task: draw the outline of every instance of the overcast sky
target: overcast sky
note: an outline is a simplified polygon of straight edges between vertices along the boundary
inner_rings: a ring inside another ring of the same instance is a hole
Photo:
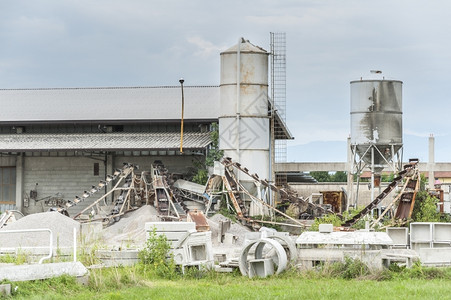
[[[0,0],[0,88],[25,88],[178,85],[178,79],[184,76],[186,85],[219,85],[219,53],[235,44],[241,36],[269,51],[269,32],[287,32],[287,122],[291,131],[296,138],[289,146],[319,142],[345,142],[350,132],[349,116],[350,90],[349,82],[368,75],[370,69],[382,70],[385,78],[403,80],[403,114],[404,141],[414,141],[406,144],[405,155],[427,159],[427,138],[431,132],[437,137],[436,161],[451,161],[451,134],[449,88],[451,81],[451,0],[417,1],[310,0],[217,1],[125,0]],[[309,153],[298,154],[291,152],[289,158],[296,161],[313,160]],[[342,151],[331,146],[331,153]]]

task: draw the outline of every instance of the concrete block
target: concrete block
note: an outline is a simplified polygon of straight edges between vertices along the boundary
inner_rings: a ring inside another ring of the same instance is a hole
[[[432,242],[432,248],[446,248],[451,247],[451,242],[449,241],[445,241],[447,242]]]
[[[165,235],[168,241],[177,241],[181,239],[186,237],[189,233],[190,232],[182,231],[178,231],[174,232],[170,231],[157,231],[156,234],[159,235]],[[149,232],[147,232],[147,239],[149,236]]]
[[[225,253],[218,253],[214,254],[214,261],[218,263],[221,263],[226,261],[227,257]]]
[[[77,277],[76,280],[77,283],[84,286],[88,286],[89,284],[89,272],[88,274],[80,277]]]
[[[319,232],[324,233],[329,233],[333,232],[333,224],[319,224]]]
[[[422,222],[415,222],[410,224],[410,234],[411,242],[419,242],[432,241],[432,223]]]
[[[227,245],[235,245],[236,241],[239,238],[233,234],[229,233],[225,233],[224,235],[224,239],[223,243]]]
[[[213,255],[211,237],[211,232],[193,232],[195,233],[190,233],[188,237],[180,244],[178,248],[173,250],[174,260],[177,265],[181,265],[183,271],[185,266],[203,266],[208,268],[212,268],[214,260]]]
[[[419,254],[421,263],[428,266],[451,266],[451,247],[446,247],[448,248],[425,248],[419,249]]]
[[[0,298],[6,297],[11,295],[11,285],[9,284],[0,284]]]
[[[221,273],[232,273],[235,268],[227,267],[215,266],[215,271]]]
[[[82,263],[78,262],[64,262],[62,263],[36,264],[29,265],[25,265],[3,266],[0,270],[0,280],[19,281],[24,281],[45,279],[62,276],[64,274],[77,277],[85,276],[89,271],[84,267]]]
[[[393,249],[382,249],[381,252],[383,265],[388,268],[392,262],[397,262],[395,263],[403,264],[407,267],[412,267],[413,263],[419,260],[419,257],[416,251],[409,249],[395,249],[391,248]]]
[[[381,270],[383,269],[383,265],[382,256],[381,250],[367,250],[363,251],[344,251],[344,255],[345,257],[349,257],[354,260],[357,259],[364,263],[370,270]]]
[[[406,246],[409,244],[408,237],[408,228],[406,227],[388,227],[387,229],[386,227],[386,232],[393,241],[394,246]]]
[[[410,244],[411,249],[417,252],[419,252],[420,249],[429,248],[433,247],[431,242],[412,242],[411,240],[411,246]]]
[[[274,267],[273,262],[271,258],[267,258],[265,259],[257,259],[249,260],[249,269],[248,273],[250,278],[257,277],[261,277],[263,278],[274,274]]]
[[[433,241],[438,242],[443,241],[447,241],[451,242],[451,223],[434,223],[433,226]]]
[[[101,260],[102,264],[108,267],[117,266],[131,266],[137,264],[139,261],[138,255],[139,251],[137,250],[109,251],[111,250],[97,250],[95,253],[97,257]]]
[[[152,231],[155,227],[157,232],[162,232],[166,231],[173,232],[181,232],[179,231],[185,232],[196,229],[195,224],[194,222],[149,222],[145,223],[145,230],[148,231]]]

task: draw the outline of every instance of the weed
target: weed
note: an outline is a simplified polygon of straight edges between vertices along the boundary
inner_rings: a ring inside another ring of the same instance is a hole
[[[403,275],[409,278],[426,279],[444,279],[448,276],[447,275],[444,269],[439,268],[427,267],[422,266],[420,262],[416,262],[410,269],[406,269],[403,273],[405,273]]]
[[[20,249],[19,249],[17,253],[15,254],[9,254],[1,255],[0,258],[0,263],[15,263],[13,264],[19,265],[29,263],[31,262],[31,255]]]
[[[163,234],[156,234],[156,227],[150,233],[149,231],[149,236],[146,242],[145,248],[139,252],[139,258],[142,264],[151,268],[159,277],[166,278],[173,278],[177,276],[177,272],[175,263],[172,255],[170,252],[171,247],[167,240],[167,237]]]
[[[325,264],[320,267],[321,275],[325,277],[331,277],[347,279],[359,278],[365,276],[370,275],[370,271],[368,267],[364,263],[358,259],[353,259],[346,256],[344,262],[334,262],[330,264]]]

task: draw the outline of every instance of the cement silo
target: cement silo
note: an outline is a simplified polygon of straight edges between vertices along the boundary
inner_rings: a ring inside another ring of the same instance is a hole
[[[268,52],[240,37],[238,44],[226,50],[220,54],[221,59],[220,86],[220,114],[219,119],[220,149],[224,150],[224,156],[229,157],[245,166],[250,170],[258,174],[260,178],[270,179],[270,118],[268,114]]]
[[[402,145],[402,82],[395,80],[359,80],[357,81],[351,81],[351,145],[355,146],[357,154],[366,164],[370,165],[374,164],[377,174],[391,161],[394,155],[401,149]],[[374,151],[374,158],[371,153]]]
[[[402,136],[402,81],[394,80],[376,79],[351,81],[351,147],[354,154],[354,165],[359,173],[366,167],[370,168],[372,175],[372,201],[374,197],[374,187],[379,185],[379,180],[382,170],[387,166],[391,167],[395,172],[396,166],[394,159],[397,155],[400,164],[403,143]]]

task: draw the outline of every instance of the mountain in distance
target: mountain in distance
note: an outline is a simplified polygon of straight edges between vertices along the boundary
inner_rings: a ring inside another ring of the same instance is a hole
[[[287,146],[287,162],[346,162],[347,158],[347,140],[342,141],[316,141],[300,145]],[[417,158],[424,162],[428,162],[429,137],[423,137],[405,134],[403,138],[403,161],[406,162],[410,158]],[[435,137],[435,162],[451,162],[451,139],[445,135],[440,137]]]

